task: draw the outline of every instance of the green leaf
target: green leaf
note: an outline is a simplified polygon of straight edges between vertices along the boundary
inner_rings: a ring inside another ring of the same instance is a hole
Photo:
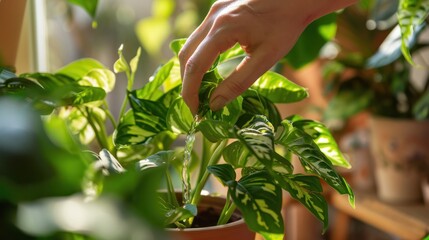
[[[177,156],[176,152],[173,150],[169,150],[165,151],[160,151],[155,154],[149,156],[145,159],[141,160],[136,163],[136,168],[141,171],[142,171],[155,167],[166,165],[173,161]]]
[[[247,225],[251,230],[261,234],[266,240],[279,240],[283,239],[284,227],[281,211],[282,207],[282,192],[280,187],[274,183],[274,181],[268,173],[264,171],[260,171],[245,176],[238,181],[238,183],[231,187],[229,187],[230,195],[234,202],[240,210]]]
[[[56,73],[57,74],[65,75],[74,80],[77,81],[81,79],[85,76],[91,71],[95,69],[105,69],[105,66],[98,61],[94,59],[88,58],[83,58],[70,63],[58,70]]]
[[[259,94],[265,97],[274,103],[287,103],[296,102],[308,97],[308,93],[306,89],[290,81],[283,76],[279,74],[274,72],[269,71],[264,74],[253,84],[251,88],[256,90]]]
[[[241,168],[249,167],[256,168],[260,168],[260,170],[263,166],[264,165],[260,164],[254,155],[250,153],[246,146],[243,145],[239,140],[228,145],[223,151],[223,157],[225,161],[226,162],[232,165],[232,167],[236,169]]]
[[[100,167],[101,167],[107,171],[109,173],[121,173],[125,172],[125,169],[123,167],[115,157],[106,149],[102,149],[99,153],[99,161]]]
[[[220,141],[224,139],[231,138],[235,135],[234,134],[232,130],[233,126],[230,123],[221,121],[213,120],[207,120],[207,119],[203,121],[197,126],[197,130],[201,131],[206,138],[210,141],[212,142],[216,142]]]
[[[219,61],[218,59],[219,64],[223,63],[229,60],[239,57],[245,56],[246,54],[245,52],[239,44],[236,44],[231,48],[224,52],[219,56]]]
[[[166,116],[168,112],[168,108],[161,102],[142,99],[138,98],[135,91],[128,94],[129,100],[134,114],[135,122],[138,126],[146,131],[150,132],[154,135],[160,132],[167,130]]]
[[[401,50],[404,56],[410,64],[414,64],[409,51],[409,46],[410,39],[414,38],[414,36],[417,26],[421,25],[429,15],[429,0],[400,0],[398,11],[398,20],[401,30],[402,39]]]
[[[69,3],[77,5],[81,7],[93,18],[95,18],[98,2],[98,0],[67,0]]]
[[[341,166],[347,168],[351,168],[350,163],[346,160],[344,156],[341,152],[334,138],[327,127],[320,122],[315,121],[306,119],[295,121],[292,122],[293,126],[297,128],[302,130],[313,138],[313,140],[319,148],[331,162],[334,166]]]
[[[328,217],[328,205],[323,195],[323,190],[319,179],[315,176],[308,176],[299,174],[291,175],[280,174],[275,177],[278,181],[281,187],[289,192],[292,197],[300,202],[317,218],[322,222],[324,226],[324,230],[326,230],[329,224]]]
[[[0,96],[13,96],[21,99],[25,99],[26,101],[31,103],[34,109],[36,109],[39,113],[43,115],[50,114],[54,109],[57,105],[53,102],[47,99],[46,98],[46,93],[45,89],[34,81],[24,78],[9,78],[0,83]]]
[[[186,134],[190,131],[192,123],[194,119],[194,118],[188,107],[181,97],[178,97],[172,104],[169,108],[168,111],[167,116],[167,120],[168,128],[173,132],[177,134]]]
[[[235,131],[238,138],[248,149],[251,153],[255,155],[258,160],[263,164],[270,169],[272,165],[274,156],[274,131],[273,126],[269,123],[265,117],[266,116],[258,115],[253,117],[240,129]]]
[[[183,207],[179,207],[169,210],[166,214],[166,218],[164,224],[166,226],[173,224],[180,224],[181,221],[188,219],[195,216],[194,213],[196,211],[190,211],[190,210],[185,208],[185,206]]]
[[[130,67],[127,62],[123,54],[123,44],[121,44],[118,50],[119,59],[114,63],[114,72],[117,73],[125,72],[128,74],[130,74]]]
[[[198,107],[198,114],[202,116],[204,116],[209,110],[210,112],[209,103],[211,94],[213,91],[223,79],[222,78],[219,74],[216,69],[215,69],[204,74],[199,91],[199,95],[200,103]]]
[[[333,97],[330,101],[324,113],[324,117],[325,121],[337,121],[339,120],[344,121],[348,119],[354,115],[368,108],[374,99],[374,94],[368,87],[363,84],[357,84],[351,83],[354,81],[349,81],[344,85],[340,86],[339,91]],[[358,81],[361,79],[357,79]]]
[[[334,38],[336,31],[336,13],[332,13],[324,16],[313,22],[306,28],[294,46],[285,58],[290,65],[294,68],[297,69],[302,67],[309,63],[319,56],[319,53],[322,47],[330,40]]]
[[[134,115],[132,111],[130,110],[123,116],[114,132],[113,137],[115,145],[121,146],[126,145],[132,145],[144,143],[149,137],[153,136],[153,132],[150,132],[140,127],[135,124]]]
[[[186,41],[186,38],[182,38],[180,39],[176,39],[172,41],[171,41],[170,45],[170,49],[173,51],[176,56],[178,56],[178,55],[180,51],[184,45]]]
[[[219,179],[224,186],[233,187],[236,183],[236,174],[234,170],[231,165],[227,164],[219,164],[217,165],[212,165],[207,167],[207,170],[217,178]]]
[[[429,91],[426,91],[421,98],[417,101],[412,110],[414,115],[415,119],[419,120],[423,120],[428,118],[429,114]]]
[[[278,129],[279,133],[276,133],[276,142],[283,145],[299,157],[300,162],[306,171],[315,174],[321,178],[337,191],[341,194],[348,194],[350,203],[354,206],[354,195],[350,187],[343,177],[340,176],[335,170],[331,162],[318,147],[314,142],[311,136],[300,129],[293,127],[291,123],[287,120],[282,121],[282,128]]]
[[[172,59],[165,64],[157,69],[153,75],[149,80],[149,82],[142,87],[143,88],[137,90],[136,93],[139,98],[151,100],[155,100],[159,98],[162,93],[159,89],[168,79],[172,70],[175,66],[175,61],[176,60]]]
[[[139,59],[141,54],[141,48],[139,47],[134,58],[131,59],[130,64],[131,73],[135,73],[137,71]]]
[[[101,88],[107,93],[112,91],[115,85],[116,78],[114,73],[107,69],[93,69],[84,76],[83,77],[79,82],[80,85],[84,86],[88,86],[97,87]]]
[[[78,108],[62,108],[59,114],[60,117],[67,120],[70,130],[73,134],[78,136],[81,143],[84,144],[89,144],[95,137],[95,133],[93,128],[88,121],[87,114],[89,113],[80,111]],[[93,107],[85,109],[90,112],[91,117],[93,120],[98,119],[92,122],[97,129],[99,127],[98,123],[104,123],[105,117],[106,119],[105,112],[101,109],[96,107]]]
[[[275,127],[279,125],[281,121],[281,115],[276,105],[269,100],[263,96],[259,95],[257,91],[249,90],[251,91],[246,91],[243,95],[242,109],[246,114],[255,115],[262,115],[266,116],[269,121]]]

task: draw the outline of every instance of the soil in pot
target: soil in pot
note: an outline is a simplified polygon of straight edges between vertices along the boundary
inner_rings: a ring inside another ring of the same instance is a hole
[[[216,226],[217,221],[226,199],[219,197],[207,196],[203,196],[198,206],[198,214],[195,218],[192,227],[184,229],[174,228],[170,228],[166,229],[172,239],[177,240],[238,240],[236,239],[245,240],[255,240],[255,233],[249,230],[243,219],[242,220],[241,215],[238,210],[233,214],[229,222],[224,225]]]

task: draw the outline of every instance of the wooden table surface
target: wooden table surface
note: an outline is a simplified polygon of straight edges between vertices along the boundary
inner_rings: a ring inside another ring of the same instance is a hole
[[[429,206],[423,204],[402,205],[390,204],[380,201],[373,192],[355,192],[356,198],[356,206],[354,210],[348,203],[347,196],[343,196],[335,193],[331,195],[330,203],[337,211],[335,223],[335,233],[332,237],[332,240],[340,240],[347,239],[347,232],[350,217],[357,219],[365,223],[375,227],[387,233],[393,234],[401,239],[407,239],[418,240],[422,239],[429,234]]]

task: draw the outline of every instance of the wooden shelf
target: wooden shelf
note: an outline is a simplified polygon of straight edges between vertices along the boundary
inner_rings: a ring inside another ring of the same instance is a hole
[[[354,210],[348,203],[347,196],[343,196],[335,193],[331,195],[330,204],[336,209],[335,224],[335,230],[331,240],[340,240],[347,239],[348,226],[350,218],[354,218],[379,229],[387,233],[392,234],[402,239],[407,239],[418,240],[422,239],[429,234],[429,207],[422,204],[410,205],[400,205],[390,204],[380,201],[374,193],[359,192],[355,192],[356,198],[356,206]]]

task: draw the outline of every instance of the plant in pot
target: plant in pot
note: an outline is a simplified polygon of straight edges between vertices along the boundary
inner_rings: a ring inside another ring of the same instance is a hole
[[[326,119],[346,120],[355,114],[364,111],[369,112],[371,116],[370,120],[371,142],[372,155],[375,160],[375,174],[379,197],[384,201],[400,203],[421,201],[421,176],[427,174],[428,159],[429,153],[425,146],[429,129],[428,120],[429,86],[427,72],[420,71],[421,76],[416,80],[411,79],[410,72],[427,67],[424,53],[427,42],[419,37],[425,28],[429,9],[428,1],[420,1],[418,7],[407,5],[407,1],[400,1],[398,10],[399,24],[392,28],[390,32],[374,54],[363,58],[353,64],[349,64],[343,59],[330,63],[329,71],[330,79],[336,85],[335,92],[325,114]],[[349,69],[354,73],[345,78],[342,74],[330,74],[343,72]],[[412,53],[416,62],[418,58],[420,63],[414,63],[410,57]]]
[[[44,114],[51,114],[45,119],[58,118],[67,119],[67,128],[79,137],[81,150],[98,148],[102,150],[85,161],[87,170],[83,178],[83,193],[90,199],[115,193],[144,218],[164,227],[180,229],[178,234],[192,232],[191,227],[199,224],[201,200],[206,198],[202,193],[210,175],[217,177],[228,191],[219,216],[216,221],[218,225],[226,224],[238,208],[248,228],[268,239],[283,239],[283,222],[281,214],[282,198],[282,189],[287,191],[313,213],[328,228],[328,207],[323,195],[321,179],[341,194],[348,194],[352,205],[354,200],[353,192],[343,177],[338,174],[334,165],[349,167],[328,130],[321,123],[292,116],[282,120],[274,104],[301,100],[307,96],[306,90],[273,72],[267,72],[245,93],[220,111],[212,112],[205,101],[201,104],[199,118],[194,118],[180,96],[181,81],[178,60],[174,57],[158,69],[148,83],[139,89],[133,90],[134,74],[138,64],[139,53],[128,63],[119,49],[120,58],[113,67],[116,72],[125,72],[128,78],[127,96],[124,101],[119,121],[115,121],[105,100],[106,93],[113,88],[115,78],[113,73],[93,59],[81,59],[66,66],[55,73],[32,73],[2,80],[2,94],[22,98]],[[199,99],[209,99],[209,94],[222,79],[221,75],[232,61],[244,54],[238,46],[222,54],[204,78]],[[290,162],[292,155],[297,155],[308,174],[295,174]],[[192,147],[194,134],[199,134],[202,138],[201,156],[195,154]],[[137,173],[152,176],[152,183],[138,181]],[[176,54],[185,40],[177,40],[172,43],[172,48]],[[153,198],[157,188],[162,199],[158,204],[147,200]],[[177,147],[179,136],[187,136],[185,147]],[[180,195],[176,194],[175,178],[183,185]],[[111,124],[115,130],[112,137],[105,129]],[[97,143],[87,147],[95,137]],[[241,170],[241,177],[237,177],[237,170]],[[255,238],[251,232],[248,239]],[[229,235],[236,236],[222,228]]]
[[[210,71],[205,74],[200,92],[201,103],[198,116],[193,116],[180,96],[181,81],[178,60],[174,57],[156,71],[150,82],[140,89],[127,92],[131,109],[125,113],[118,125],[114,137],[118,152],[119,162],[126,165],[135,163],[142,172],[161,167],[166,171],[162,204],[164,208],[165,226],[178,229],[178,233],[190,238],[189,228],[199,225],[198,221],[202,194],[210,175],[216,176],[227,189],[227,196],[217,221],[221,225],[227,223],[236,208],[240,211],[248,227],[268,239],[283,239],[283,223],[281,213],[282,189],[286,190],[296,199],[309,209],[327,227],[328,221],[327,204],[322,194],[321,179],[341,194],[348,194],[352,205],[354,200],[352,191],[344,179],[336,172],[334,165],[349,167],[328,130],[321,123],[296,116],[291,116],[282,120],[274,103],[284,103],[301,100],[307,96],[306,90],[274,72],[267,72],[247,91],[220,111],[212,112],[208,107],[207,99],[233,61],[245,53],[237,46],[220,55]],[[297,155],[308,174],[295,174],[290,162],[292,155]],[[199,134],[202,139],[200,156],[191,152],[195,134]],[[172,42],[171,47],[177,55],[184,42],[183,38]],[[184,147],[174,148],[172,142],[180,136],[186,137]],[[178,200],[174,181],[176,175],[180,180],[182,189]],[[132,149],[143,146],[151,151],[137,156]],[[192,171],[193,164],[197,168]]]

